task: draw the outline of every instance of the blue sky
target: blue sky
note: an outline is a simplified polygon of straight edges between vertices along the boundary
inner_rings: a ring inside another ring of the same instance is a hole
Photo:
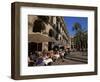
[[[82,30],[83,28],[86,32],[88,28],[88,18],[86,17],[68,17],[70,16],[66,17],[68,16],[64,17],[64,21],[66,25],[66,27],[69,33],[67,33],[71,36],[74,36],[75,35],[75,31],[73,31],[73,24],[77,22],[77,23],[81,24]]]

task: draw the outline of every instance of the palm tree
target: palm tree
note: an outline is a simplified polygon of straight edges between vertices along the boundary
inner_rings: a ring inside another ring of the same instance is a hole
[[[76,23],[73,24],[73,31],[75,31],[75,38],[74,43],[76,46],[78,50],[82,49],[83,43],[82,45],[83,38],[84,34],[83,36],[83,31],[81,25],[81,24],[76,22]]]
[[[76,31],[76,33],[82,30],[81,25],[81,24],[77,22],[73,24],[73,31]]]
[[[87,31],[84,32],[83,43],[83,47],[86,51],[87,47],[87,43],[88,37],[87,39],[88,35],[87,37]]]

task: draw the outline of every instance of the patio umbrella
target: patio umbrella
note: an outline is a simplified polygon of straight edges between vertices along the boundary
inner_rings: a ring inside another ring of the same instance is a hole
[[[47,42],[51,42],[55,41],[54,38],[52,38],[47,35],[37,32],[37,33],[28,34],[28,41],[30,42],[34,42],[38,44],[38,43]],[[38,50],[38,49],[37,48],[37,50]]]

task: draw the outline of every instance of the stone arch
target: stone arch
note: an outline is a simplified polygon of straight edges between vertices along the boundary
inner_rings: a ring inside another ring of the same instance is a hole
[[[53,29],[50,29],[49,31],[49,35],[50,37],[54,37],[54,33]]]

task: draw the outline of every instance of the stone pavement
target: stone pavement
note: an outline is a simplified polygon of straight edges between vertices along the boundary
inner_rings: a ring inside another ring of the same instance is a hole
[[[53,65],[65,65],[78,64],[87,64],[88,62],[88,57],[87,52],[70,52],[70,55],[67,55],[65,59],[64,58],[64,62],[62,59],[59,59],[55,62],[53,62]]]

